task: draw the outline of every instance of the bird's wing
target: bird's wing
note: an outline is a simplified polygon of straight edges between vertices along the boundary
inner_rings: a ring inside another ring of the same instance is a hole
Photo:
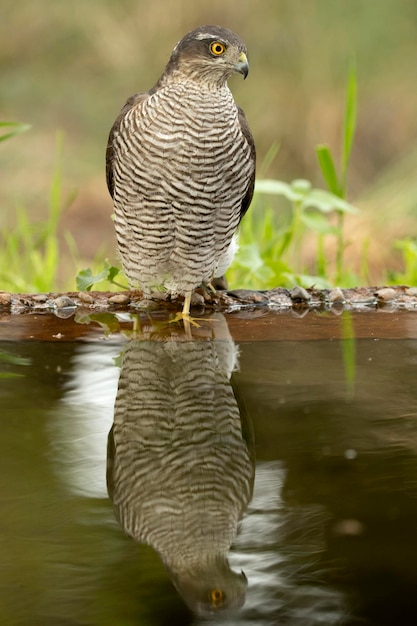
[[[114,177],[113,173],[114,151],[114,136],[120,126],[122,120],[129,110],[148,98],[149,92],[138,93],[130,97],[126,102],[115,121],[111,129],[108,140],[106,152],[106,175],[108,190],[113,199],[114,193]]]
[[[253,170],[246,193],[242,201],[240,213],[240,220],[243,218],[249,207],[253,196],[255,181],[256,152],[254,140],[249,127],[243,110],[238,106],[238,117],[241,129],[250,147],[250,157],[253,164]]]

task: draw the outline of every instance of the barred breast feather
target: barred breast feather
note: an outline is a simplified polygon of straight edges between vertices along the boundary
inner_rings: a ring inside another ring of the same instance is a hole
[[[241,202],[248,188],[248,178],[253,168],[250,158],[250,148],[240,128],[238,110],[226,84],[222,90],[202,92],[191,83],[177,85],[158,91],[131,108],[123,119],[119,130],[114,136],[115,154],[114,170],[115,192],[114,198],[116,231],[123,266],[130,283],[151,291],[162,284],[174,295],[182,294],[211,279],[216,273],[229,246],[240,219]]]

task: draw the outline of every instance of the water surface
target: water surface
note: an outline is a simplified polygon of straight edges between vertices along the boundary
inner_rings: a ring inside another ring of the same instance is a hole
[[[256,320],[243,320],[239,332],[221,316],[197,333],[199,339],[190,343],[178,329],[140,333],[105,333],[96,325],[78,341],[61,325],[50,341],[29,339],[27,333],[18,337],[8,324],[1,327],[0,371],[16,376],[0,379],[1,435],[0,617],[4,625],[158,625],[172,624],[405,625],[417,623],[417,523],[417,338],[415,318],[387,315],[382,323],[359,313],[360,320],[310,315],[303,319],[287,318],[286,331],[273,337],[271,319],[261,318],[267,341],[249,341]],[[133,327],[125,315],[124,328]]]

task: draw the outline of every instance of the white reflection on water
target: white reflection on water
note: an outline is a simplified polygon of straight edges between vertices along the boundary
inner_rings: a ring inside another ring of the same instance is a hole
[[[278,624],[312,626],[323,624],[327,626],[344,624],[347,619],[344,594],[322,583],[320,556],[325,547],[323,532],[327,516],[325,510],[318,505],[289,507],[283,500],[281,494],[287,471],[281,462],[257,462],[253,498],[249,506],[230,557],[232,568],[245,570],[248,580],[247,598],[241,614],[227,624]]]
[[[79,344],[73,362],[73,371],[62,399],[54,411],[50,424],[51,444],[51,456],[55,471],[73,495],[95,498],[107,498],[106,475],[106,463],[107,437],[113,421],[114,404],[119,376],[119,368],[115,366],[114,359],[119,354],[121,347],[116,345]]]

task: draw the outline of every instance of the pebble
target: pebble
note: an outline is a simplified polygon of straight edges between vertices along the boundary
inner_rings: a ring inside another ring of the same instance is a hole
[[[254,304],[268,304],[269,300],[264,294],[258,291],[252,290],[246,290],[236,289],[238,290],[229,291],[227,294],[238,299],[243,303]]]
[[[94,304],[94,299],[88,292],[84,292],[82,291],[78,293],[78,297],[80,301],[86,304]]]
[[[195,292],[194,291],[191,297],[191,304],[194,306],[200,306],[205,304],[205,300],[203,295],[199,293]]]
[[[109,297],[108,301],[110,304],[114,304],[121,305],[129,304],[131,300],[130,297],[125,294],[116,294],[110,297]]]
[[[268,305],[278,308],[288,308],[292,307],[292,301],[287,292],[284,292],[284,290],[272,290],[268,295]]]
[[[292,300],[304,301],[308,301],[312,299],[310,295],[306,289],[300,286],[295,286],[294,288],[290,290],[290,296]]]
[[[376,291],[375,294],[379,301],[386,302],[391,301],[396,299],[397,295],[397,293],[395,289],[388,287],[384,288],[382,288]]]
[[[417,287],[411,287],[407,289],[406,288],[405,294],[408,296],[413,297],[417,297]]]
[[[53,306],[54,306],[58,309],[72,308],[76,308],[76,303],[70,298],[67,296],[63,295],[56,298],[52,301]]]
[[[48,296],[45,294],[36,294],[32,296],[33,300],[38,303],[44,303],[48,300]]]
[[[329,293],[329,301],[333,303],[341,303],[345,302],[346,299],[342,290],[338,287],[331,289]]]
[[[0,292],[0,306],[5,307],[9,307],[11,304],[12,297],[10,293],[6,292]]]

